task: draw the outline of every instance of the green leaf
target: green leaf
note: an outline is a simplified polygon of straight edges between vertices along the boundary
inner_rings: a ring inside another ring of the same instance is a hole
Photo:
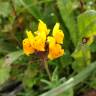
[[[89,80],[88,85],[89,83],[90,87],[95,89],[96,87],[96,70],[94,70],[94,71],[90,77]]]
[[[71,0],[57,0],[57,4],[60,11],[61,16],[65,24],[69,31],[72,41],[74,44],[75,46],[77,44],[78,40],[78,29],[76,23],[77,25],[77,23],[75,19],[74,14],[73,1]]]
[[[95,24],[96,20],[96,11],[92,10],[89,10],[83,13],[78,16],[78,21],[79,35],[80,38],[78,39],[80,39],[78,45],[72,55],[74,57],[75,61],[72,65],[73,69],[77,72],[81,71],[81,70],[87,66],[89,63],[90,65],[91,57],[91,52],[90,52],[92,49],[92,48],[91,46],[91,50],[90,50],[88,46],[91,45],[94,39],[94,37],[96,34],[96,22]],[[88,37],[88,41],[84,44],[82,42],[82,38],[86,37],[84,38]]]
[[[8,16],[11,12],[11,8],[9,3],[7,2],[0,2],[0,15],[2,15],[4,17]]]
[[[58,72],[58,67],[56,67],[53,72],[52,76],[52,80],[50,81],[44,80],[40,80],[44,83],[47,84],[46,89],[52,89],[57,87],[61,84],[65,82],[66,82],[66,78],[65,77],[60,79],[59,79],[58,75],[59,77]],[[69,90],[65,92],[58,95],[59,96],[73,96],[73,88],[70,88]]]
[[[60,58],[60,62],[62,66],[62,67],[66,68],[68,65],[72,64],[73,60],[73,59],[70,53],[66,52],[65,51],[65,55],[61,57]]]
[[[88,37],[93,37],[91,36],[96,35],[96,11],[94,10],[89,10],[83,13],[78,16],[78,24],[79,32],[80,40],[82,40],[82,38],[87,36]]]
[[[90,64],[91,60],[91,55],[89,47],[86,45],[80,45],[80,47],[79,45],[73,53],[72,56],[73,56],[75,60],[72,65],[72,68],[75,70],[73,71],[79,72],[83,69]]]
[[[10,53],[9,54],[5,56],[5,58],[0,59],[0,86],[2,84],[9,78],[10,74],[8,73],[10,73],[11,65],[12,63],[22,55],[23,55],[23,52],[21,51],[18,51]]]
[[[32,64],[31,67],[29,64],[28,67],[24,74],[23,83],[24,86],[30,89],[30,87],[31,89],[33,85],[36,84],[37,81],[36,78],[35,78],[38,72],[37,67],[36,69],[36,64]],[[26,78],[27,78],[27,79],[26,80]]]
[[[90,49],[91,52],[96,52],[96,41],[95,41],[91,44]]]
[[[91,64],[86,68],[78,74],[75,76],[71,78],[62,84],[58,86],[58,87],[51,90],[45,93],[40,95],[41,96],[59,96],[59,94],[60,94],[67,91],[71,88],[75,86],[81,82],[85,79],[90,75],[91,75],[91,71],[92,73],[95,69],[96,71],[96,60],[95,62]]]
[[[57,95],[60,96],[73,96],[73,88],[68,89],[70,90],[64,92],[64,93]]]
[[[37,20],[41,18],[40,9],[39,11],[39,6],[34,4],[32,0],[20,0],[20,2],[25,8],[26,9],[27,9],[29,13],[33,15]]]
[[[92,89],[93,87],[95,90],[96,86],[96,76],[93,78],[92,79],[90,83],[89,83]],[[95,75],[96,75],[96,74],[95,73]]]

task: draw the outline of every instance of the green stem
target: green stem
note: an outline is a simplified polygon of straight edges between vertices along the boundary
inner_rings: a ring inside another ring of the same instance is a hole
[[[92,73],[95,69],[96,71],[96,60],[95,62],[91,64],[86,68],[78,74],[75,76],[71,78],[62,84],[58,86],[58,87],[51,90],[39,96],[57,96],[62,93],[68,90],[81,82],[85,79],[90,75],[91,75],[91,71]]]
[[[50,81],[51,81],[51,75],[49,70],[47,61],[45,59],[44,62],[44,66],[47,73]]]

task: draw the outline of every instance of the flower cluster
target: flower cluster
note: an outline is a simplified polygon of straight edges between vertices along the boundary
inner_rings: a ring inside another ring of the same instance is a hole
[[[38,30],[35,32],[34,31],[34,35],[31,31],[28,31],[26,32],[27,36],[28,37],[23,40],[23,49],[25,54],[27,55],[31,54],[35,52],[44,52],[48,51],[48,58],[52,60],[61,56],[64,54],[64,49],[62,49],[61,44],[63,44],[64,35],[63,31],[59,29],[60,25],[59,23],[56,23],[54,27],[52,32],[52,36],[50,36],[48,35],[50,31],[47,27],[47,26],[43,21],[39,20]],[[47,49],[46,47],[47,44]]]

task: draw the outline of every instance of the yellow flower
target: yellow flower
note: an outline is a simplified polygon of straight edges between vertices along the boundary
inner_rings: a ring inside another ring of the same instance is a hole
[[[38,51],[45,51],[45,42],[44,38],[40,36],[36,36],[35,38],[34,36],[33,47],[34,49]]]
[[[63,31],[59,29],[60,25],[59,23],[56,23],[53,29],[53,36],[55,39],[57,43],[63,44],[64,35]]]
[[[38,36],[33,36],[32,32],[30,31],[28,31],[26,32],[30,43],[33,48],[38,51],[45,51],[45,46],[46,38],[46,34],[43,32],[37,35]]]
[[[48,57],[51,61],[52,60],[61,56],[64,54],[64,49],[62,49],[60,44],[56,44],[55,38],[50,36],[47,38],[47,40],[49,44],[49,52]]]
[[[43,21],[39,20],[39,22],[37,34],[39,34],[43,32],[45,32],[46,35],[48,35],[50,31],[51,30],[47,29],[47,26]]]
[[[46,38],[46,34],[43,32],[34,37],[33,46],[37,51],[45,51],[45,46]]]
[[[30,43],[28,38],[25,38],[23,41],[23,49],[25,54],[28,55],[34,53],[34,50]]]
[[[34,32],[36,36],[35,35],[33,42],[32,40],[33,45],[32,43],[33,48],[37,50],[38,51],[45,51],[46,35],[47,36],[49,32],[49,28],[48,30],[47,27],[45,23],[43,21],[39,20],[38,30],[35,32]]]
[[[52,46],[51,44],[51,47],[49,43],[49,51],[48,58],[51,60],[55,59],[63,55],[64,53],[64,49],[62,49],[60,44],[55,44]]]
[[[38,51],[45,51],[46,35],[47,36],[49,32],[49,28],[48,30],[47,27],[45,23],[43,21],[39,20],[38,30],[35,32],[35,36],[36,35],[33,42],[34,44],[33,45],[34,49],[36,49]]]
[[[33,45],[33,43],[34,37],[31,31],[26,31],[27,36],[29,41],[31,45],[32,47]]]
[[[33,35],[31,31],[26,31],[27,37],[29,38],[25,38],[23,41],[23,49],[25,54],[28,55],[33,53],[37,51],[37,52],[40,51],[45,51],[46,54],[46,50],[49,49],[48,58],[52,60],[61,56],[64,54],[64,48],[63,50],[60,44],[64,43],[63,42],[64,35],[62,30],[59,29],[60,25],[59,23],[56,23],[53,29],[53,33],[52,35],[54,36],[48,36],[49,30],[46,25],[43,21],[39,20],[38,30],[37,30]],[[48,48],[46,48],[46,44],[48,43]]]

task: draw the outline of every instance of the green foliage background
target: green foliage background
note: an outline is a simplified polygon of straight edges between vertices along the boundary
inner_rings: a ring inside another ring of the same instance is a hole
[[[96,89],[96,61],[95,63],[96,57],[96,1],[94,0],[0,0],[0,96],[55,96],[79,96],[80,93],[85,93],[87,90]],[[41,65],[40,67],[40,62],[36,56],[32,55],[28,57],[22,53],[22,41],[25,37],[26,35],[25,31],[28,30],[32,30],[32,32],[36,31],[38,23],[38,19],[40,19],[44,21],[48,26],[48,28],[52,29],[56,22],[60,22],[61,26],[61,28],[64,32],[65,35],[63,47],[65,51],[65,52],[64,56],[52,61],[48,61],[49,69],[52,75],[52,81],[49,81],[48,77],[44,69],[43,70]]]

